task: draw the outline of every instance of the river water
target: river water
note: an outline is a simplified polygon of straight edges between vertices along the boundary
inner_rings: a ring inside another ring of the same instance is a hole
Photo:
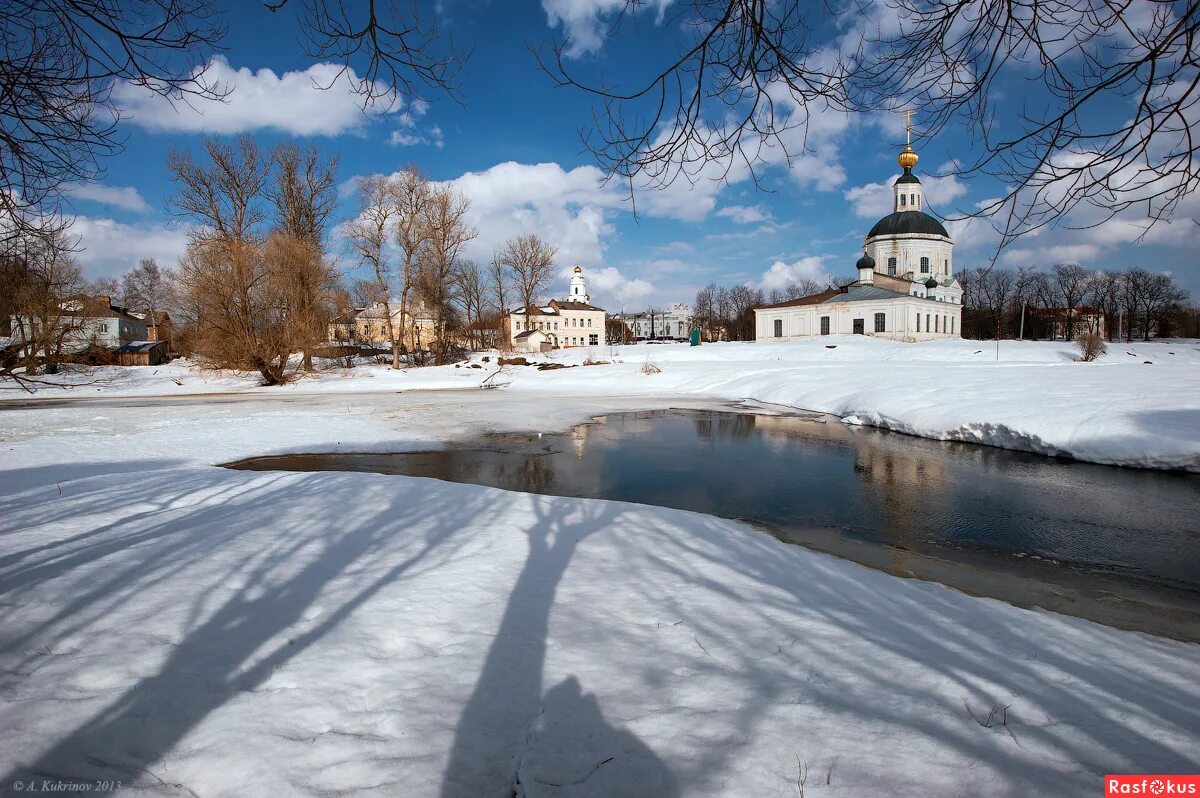
[[[961,443],[947,443],[829,422],[818,417],[691,410],[610,414],[561,434],[497,434],[446,450],[387,454],[322,454],[256,458],[229,465],[244,469],[304,471],[325,470],[403,474],[551,495],[610,499],[684,509],[756,523],[783,539],[902,575],[935,580],[972,593],[1188,640],[1200,640],[1200,477],[1187,474],[1108,467]]]

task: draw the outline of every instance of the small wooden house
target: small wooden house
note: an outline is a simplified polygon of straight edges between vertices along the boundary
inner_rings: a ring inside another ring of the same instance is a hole
[[[167,347],[167,341],[135,341],[122,345],[116,350],[119,365],[126,366],[155,366],[168,362]]]

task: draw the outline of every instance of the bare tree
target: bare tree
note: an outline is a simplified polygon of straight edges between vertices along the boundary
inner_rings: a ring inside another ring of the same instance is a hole
[[[430,190],[426,212],[422,215],[426,226],[425,243],[420,256],[419,282],[421,293],[434,314],[435,345],[434,350],[435,364],[444,364],[450,356],[451,344],[448,333],[457,286],[455,276],[460,265],[463,247],[477,236],[477,230],[468,224],[466,218],[470,205],[469,201],[451,186],[440,186]]]
[[[155,327],[157,334],[161,335],[162,331],[163,315],[171,301],[174,288],[174,274],[171,270],[161,268],[154,258],[145,258],[123,275],[121,283],[123,304],[137,313],[144,312],[147,325]]]
[[[1051,268],[1051,278],[1064,314],[1064,338],[1069,341],[1075,339],[1076,310],[1081,304],[1087,286],[1088,272],[1079,265],[1071,264],[1058,264]]]
[[[1172,217],[1181,199],[1200,188],[1200,140],[1190,134],[1200,94],[1194,56],[1200,25],[1200,4],[1090,0],[1073,3],[895,0],[873,6],[849,6],[849,13],[864,15],[860,25],[839,7],[800,0],[691,0],[671,5],[664,26],[684,32],[684,43],[643,75],[618,86],[583,74],[588,62],[570,62],[571,40],[562,38],[539,56],[544,69],[560,82],[595,97],[594,124],[584,132],[584,141],[605,171],[634,187],[725,176],[745,166],[755,178],[758,167],[787,160],[807,147],[812,120],[824,113],[917,110],[927,139],[952,125],[974,132],[976,151],[954,173],[990,175],[1007,188],[994,202],[964,214],[995,217],[1004,242],[1056,220],[1083,204],[1099,221],[1134,207],[1152,223]],[[994,123],[998,109],[1011,107],[1011,82],[1045,88],[1002,127]],[[623,17],[635,16],[644,3],[626,0],[619,12]],[[821,41],[817,31],[846,31],[836,39]],[[1123,107],[1133,98],[1130,113],[1108,113],[1115,103]],[[871,18],[873,7],[889,18],[885,22]]]
[[[122,113],[111,97],[115,85],[125,82],[170,98],[218,99],[226,90],[206,79],[203,68],[225,31],[209,0],[146,0],[140,3],[119,3],[82,0],[11,0],[0,5],[0,25],[4,32],[0,76],[0,213],[8,222],[0,233],[4,237],[63,228],[58,216],[61,201],[73,183],[96,179],[102,173],[100,158],[122,148],[118,127]]]
[[[12,337],[21,343],[13,361],[4,364],[4,375],[21,380],[36,376],[43,367],[47,373],[54,374],[67,346],[76,347],[84,343],[80,338],[83,333],[81,322],[88,301],[81,294],[84,288],[82,270],[70,253],[70,245],[65,233],[28,232],[20,239],[9,238],[7,253],[21,264],[9,273],[19,281],[5,286],[16,312],[12,319]],[[15,375],[12,368],[17,365],[23,366],[23,374]]]
[[[511,288],[511,273],[498,252],[494,251],[492,258],[488,265],[488,277],[491,290],[493,294],[497,311],[497,331],[500,341],[504,346],[509,343],[509,331],[503,328],[509,309],[509,299]]]
[[[301,340],[291,316],[284,261],[272,258],[276,253],[265,249],[270,160],[263,157],[253,139],[242,135],[229,145],[208,137],[203,140],[208,162],[197,165],[187,153],[172,152],[168,162],[177,188],[172,202],[179,213],[196,221],[188,251],[180,266],[179,279],[184,306],[195,314],[196,352],[221,365],[255,369],[268,385],[283,384],[294,377],[288,359]]]
[[[336,61],[343,66],[334,80],[345,77],[367,105],[383,104],[389,107],[402,98],[417,100],[425,89],[457,97],[459,75],[467,55],[456,49],[451,39],[439,32],[433,12],[423,19],[420,4],[361,2],[352,0],[268,0],[263,4],[274,13],[289,7],[295,8],[300,30],[300,44],[306,54],[317,62]],[[355,65],[361,67],[361,74],[352,70]]]
[[[557,248],[546,243],[535,234],[526,234],[509,239],[499,253],[499,262],[511,271],[516,297],[520,302],[526,329],[528,329],[527,310],[547,287],[553,274],[554,260],[557,254]]]
[[[331,295],[338,285],[337,273],[327,259],[325,249],[325,235],[329,217],[336,205],[336,170],[338,158],[323,159],[315,146],[302,148],[293,142],[284,142],[277,145],[272,154],[276,178],[266,191],[276,211],[277,224],[272,234],[268,254],[278,271],[276,277],[285,284],[291,322],[303,355],[303,368],[313,371],[312,351],[326,339],[328,326],[335,310]]]
[[[487,285],[483,274],[477,263],[472,260],[462,260],[455,269],[453,278],[456,286],[455,298],[462,310],[467,329],[467,338],[472,348],[482,348],[483,344],[481,335],[483,318],[486,312],[487,300]]]
[[[401,258],[400,268],[396,277],[400,284],[401,335],[405,329],[410,330],[412,350],[416,350],[421,342],[418,326],[412,318],[410,308],[411,296],[416,280],[419,256],[426,243],[429,232],[425,217],[430,204],[430,185],[422,173],[414,166],[408,166],[390,180],[395,204],[394,236]]]
[[[389,226],[393,223],[396,213],[394,188],[389,178],[381,175],[359,177],[356,182],[357,210],[356,217],[345,226],[346,237],[361,264],[370,268],[374,284],[373,295],[384,309],[385,325],[392,357],[391,368],[400,369],[401,331],[394,323],[391,301],[391,282],[394,275],[387,249]]]

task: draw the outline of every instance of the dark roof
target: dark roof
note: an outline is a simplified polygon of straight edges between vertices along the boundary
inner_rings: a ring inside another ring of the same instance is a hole
[[[592,311],[597,311],[604,312],[604,309],[586,303],[564,300],[552,300],[552,305],[561,310]]]
[[[544,331],[540,330],[527,330],[514,336],[514,340],[525,339],[535,334],[540,334],[544,337],[548,337]]]
[[[914,183],[920,184],[919,179],[907,168],[904,173],[895,181],[894,185]]]
[[[162,341],[133,341],[120,346],[117,350],[118,352],[135,353],[144,353],[151,352],[154,348],[163,346],[166,343]]]
[[[869,269],[874,270],[876,264],[873,258],[868,254],[864,252],[863,256],[857,261],[856,266],[859,269]]]
[[[839,289],[832,288],[818,293],[778,303],[760,306],[762,309],[791,307],[818,304],[831,297],[839,293]]]
[[[867,235],[868,239],[878,236],[908,234],[936,235],[949,238],[947,231],[939,221],[931,216],[921,211],[899,211],[886,216],[877,222]]]
[[[831,304],[872,300],[883,299],[906,298],[910,295],[871,285],[866,285],[855,283],[846,287],[847,291],[840,291],[822,302],[822,304]]]

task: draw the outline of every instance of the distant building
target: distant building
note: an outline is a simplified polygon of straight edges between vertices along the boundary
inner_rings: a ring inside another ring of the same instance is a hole
[[[605,343],[606,310],[590,304],[581,266],[575,266],[571,280],[568,297],[562,300],[553,299],[544,305],[535,305],[505,314],[502,326],[506,332],[509,345],[522,351],[538,351],[549,349],[601,345]],[[531,336],[536,332],[543,336]]]
[[[376,302],[367,307],[351,309],[334,318],[329,324],[328,337],[331,342],[343,345],[391,347],[388,328],[388,307],[382,302]],[[390,307],[393,330],[399,333],[400,341],[406,348],[427,348],[435,341],[435,319],[422,303],[403,315],[398,302]]]
[[[690,334],[692,314],[691,307],[684,303],[677,303],[664,310],[649,309],[644,311],[614,314],[612,318],[621,323],[628,329],[628,335],[635,339],[659,340],[664,339],[686,339]]]
[[[1096,308],[1084,306],[1069,308],[1038,308],[1031,312],[1050,323],[1050,336],[1055,339],[1075,338],[1084,333],[1091,333],[1102,337],[1108,337],[1104,312]]]
[[[146,341],[161,341],[165,343],[165,348],[167,352],[173,351],[173,323],[168,313],[162,310],[153,311],[153,313],[148,309],[137,311],[131,311],[132,315],[144,321],[147,327]]]
[[[123,345],[116,350],[119,365],[126,366],[151,366],[163,364],[169,361],[166,341],[161,341],[148,340],[131,342]]]
[[[79,352],[93,346],[115,349],[126,343],[146,340],[148,336],[146,322],[132,314],[124,308],[113,304],[108,296],[88,297],[80,295],[72,297],[61,303],[60,331],[62,336],[61,351],[67,353]],[[10,320],[13,344],[21,344],[36,337],[34,333],[40,322],[36,317],[15,315]]]
[[[757,340],[793,341],[834,334],[860,334],[904,341],[918,341],[961,336],[962,289],[952,272],[953,243],[942,223],[926,213],[921,183],[913,171],[919,156],[907,145],[897,159],[904,172],[893,184],[894,211],[875,224],[864,241],[864,254],[857,263],[858,280],[839,289],[831,289],[793,300],[755,308]]]

